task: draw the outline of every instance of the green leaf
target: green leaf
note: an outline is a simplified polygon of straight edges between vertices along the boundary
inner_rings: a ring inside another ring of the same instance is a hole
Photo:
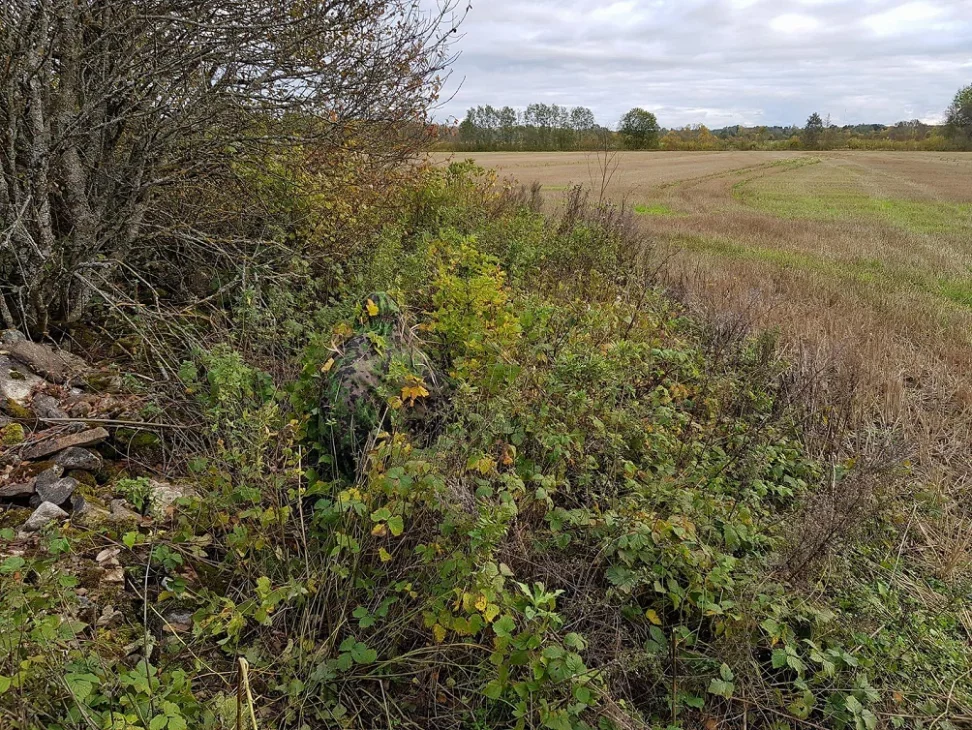
[[[487,698],[495,700],[499,699],[502,694],[504,687],[503,683],[499,679],[494,679],[487,684],[483,689],[483,693]]]
[[[720,668],[720,675],[722,679],[728,682],[732,681],[734,679],[734,675],[731,669],[727,664],[723,663]]]
[[[848,711],[855,715],[860,714],[863,709],[862,705],[858,699],[852,695],[848,695],[845,700],[845,706]]]
[[[723,680],[718,678],[713,678],[710,682],[708,689],[708,693],[730,699],[734,693],[735,687],[732,682]]]
[[[0,675],[0,694],[2,694],[9,690],[11,686],[11,679],[8,677]]]
[[[70,673],[65,675],[64,680],[74,696],[80,701],[86,699],[91,693],[95,685],[100,684],[100,679],[95,675],[88,673]]]
[[[374,522],[381,522],[386,521],[390,519],[392,515],[389,509],[383,507],[371,513],[371,520]]]
[[[587,670],[582,658],[577,653],[568,653],[564,659],[565,667],[574,675],[584,674]]]
[[[787,666],[789,657],[785,650],[781,649],[773,650],[772,657],[772,665],[774,669],[778,669]]]
[[[789,705],[788,708],[793,715],[800,719],[806,719],[810,714],[815,704],[815,698],[811,691],[805,691],[802,697]]]
[[[138,538],[138,532],[126,532],[122,539],[123,542],[129,549],[133,548]],[[155,721],[153,718],[153,722]]]
[[[504,615],[498,619],[493,623],[493,630],[496,635],[502,637],[508,636],[514,632],[516,627],[514,619],[508,615]]]
[[[581,651],[587,646],[583,638],[579,633],[571,632],[564,637],[564,644],[568,647],[576,650]]]
[[[26,563],[25,559],[19,556],[13,556],[6,558],[0,566],[0,573],[5,574],[11,574],[20,570],[24,567]]]
[[[788,655],[787,660],[787,665],[799,673],[802,674],[806,667],[805,663],[798,657],[794,655]]]
[[[583,685],[579,685],[575,687],[573,692],[575,699],[579,702],[587,705],[591,705],[593,700],[593,693],[589,688]]]
[[[187,724],[184,718],[180,715],[176,716],[169,717],[168,722],[168,730],[187,730]]]
[[[572,726],[568,715],[565,710],[557,710],[545,715],[541,710],[541,718],[543,727],[553,730],[572,730]]]
[[[404,530],[404,521],[402,517],[398,515],[389,518],[387,522],[391,534],[396,537],[400,536]]]
[[[350,652],[352,658],[356,663],[363,664],[373,663],[377,658],[377,653],[374,649],[369,649],[366,644],[360,642],[355,643]]]
[[[169,718],[164,715],[157,715],[150,721],[149,726],[149,730],[163,730],[168,722]]]
[[[682,695],[682,700],[686,706],[692,707],[700,710],[705,704],[704,698],[696,695],[686,695]]]

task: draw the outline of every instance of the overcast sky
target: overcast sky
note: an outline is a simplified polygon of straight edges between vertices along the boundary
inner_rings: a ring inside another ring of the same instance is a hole
[[[834,123],[888,123],[913,118],[937,122],[957,89],[972,82],[972,0],[590,0],[475,0],[454,49],[461,52],[445,94],[456,94],[435,116],[441,121],[453,116],[461,119],[468,107],[480,104],[523,106],[535,102],[589,106],[601,124],[614,127],[622,112],[637,105],[655,111],[663,127],[702,123],[712,128],[733,124],[755,125],[802,124],[813,110],[832,117]]]

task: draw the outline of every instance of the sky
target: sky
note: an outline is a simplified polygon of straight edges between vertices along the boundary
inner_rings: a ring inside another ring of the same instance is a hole
[[[914,118],[937,123],[959,87],[972,84],[972,0],[474,0],[452,48],[460,54],[452,69],[436,119],[463,118],[468,107],[483,104],[523,108],[531,102],[591,107],[599,123],[613,128],[624,111],[637,105],[655,112],[664,128],[703,123],[709,127],[802,124],[814,110],[837,124],[888,123]]]

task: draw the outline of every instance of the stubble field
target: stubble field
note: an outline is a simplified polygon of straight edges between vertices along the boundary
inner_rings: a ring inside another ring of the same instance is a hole
[[[967,572],[972,554],[972,291],[972,154],[808,152],[650,153],[624,152],[608,156],[587,153],[479,153],[464,156],[526,185],[541,184],[548,207],[560,205],[573,185],[583,185],[596,202],[599,197],[628,208],[657,252],[660,282],[713,322],[732,328],[741,323],[779,333],[783,354],[817,384],[824,400],[854,391],[856,438],[866,442],[875,434],[891,435],[897,453],[912,470],[903,488],[888,498],[925,501],[911,512],[909,550],[943,579]]]

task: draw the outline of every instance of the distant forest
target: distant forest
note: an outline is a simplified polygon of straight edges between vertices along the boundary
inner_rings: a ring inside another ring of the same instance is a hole
[[[972,149],[972,129],[960,102],[969,98],[969,88],[961,90],[948,111],[945,125],[929,125],[918,120],[902,121],[892,125],[870,124],[838,126],[814,112],[804,126],[731,126],[720,129],[710,129],[701,124],[669,129],[661,127],[653,113],[640,108],[632,109],[623,116],[615,130],[598,124],[592,111],[582,106],[571,107],[538,103],[521,110],[511,107],[479,106],[469,109],[461,124],[440,127],[438,149],[456,151],[558,151],[610,149],[650,149],[681,151],[756,150],[828,150],[832,149],[940,151]]]

